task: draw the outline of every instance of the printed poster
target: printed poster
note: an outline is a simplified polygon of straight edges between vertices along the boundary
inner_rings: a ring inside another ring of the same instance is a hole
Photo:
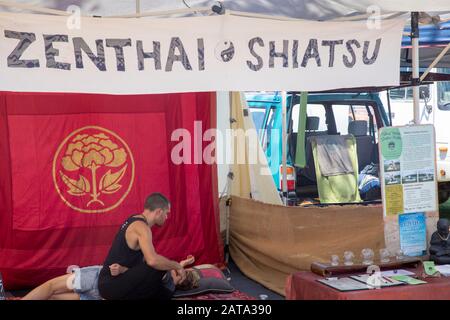
[[[437,211],[437,191],[435,163],[435,140],[434,127],[431,125],[420,125],[416,126],[390,127],[380,129],[380,158],[381,178],[383,186],[383,203],[384,215],[391,215],[420,212]]]

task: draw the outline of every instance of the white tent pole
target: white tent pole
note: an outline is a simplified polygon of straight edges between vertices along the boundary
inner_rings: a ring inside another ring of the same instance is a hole
[[[157,11],[145,12],[137,14],[116,15],[110,16],[105,16],[102,18],[133,18],[140,17],[161,16],[181,14],[205,12],[208,13],[212,12],[211,7],[198,7],[196,8],[187,8],[171,10],[163,11]],[[235,11],[231,10],[226,10],[226,14],[237,16],[256,18],[275,20],[290,21],[302,21],[302,19],[291,18],[287,17],[266,15],[262,14],[258,14],[252,13]]]
[[[273,20],[290,21],[310,21],[312,20],[293,18],[288,17],[273,15],[259,14],[255,13],[227,10],[226,13],[231,15],[238,16],[256,18]],[[362,14],[362,15],[343,17],[327,20],[330,21],[336,22],[347,21],[357,21],[363,20],[372,15],[373,14]],[[398,17],[403,15],[407,12],[397,12],[393,13],[386,13],[379,17],[382,19],[386,20]]]
[[[138,16],[141,12],[141,9],[140,0],[136,0],[136,13]]]
[[[419,26],[418,22],[419,18],[419,12],[411,12],[411,31],[412,53],[412,74],[413,96],[414,124],[420,124],[420,107],[419,86],[420,82],[419,73]]]
[[[283,201],[284,205],[287,205],[287,188],[287,157],[286,152],[287,147],[286,116],[286,112],[287,96],[286,91],[282,91],[281,93],[281,97],[282,123],[282,187]]]
[[[307,21],[307,20],[292,18],[274,15],[273,16],[269,15],[252,13],[247,12],[243,12],[230,10],[226,10],[226,13],[234,16],[238,16],[254,18],[267,19],[272,20],[291,21]]]
[[[357,15],[351,16],[347,16],[331,19],[328,21],[358,21],[366,19],[374,15],[372,14],[374,13],[368,13],[366,14]],[[403,15],[407,12],[398,12],[394,13],[386,13],[382,15],[379,16],[379,18],[384,20],[388,19],[392,19]]]
[[[190,13],[207,12],[211,12],[211,7],[199,7],[197,8],[186,8],[173,10],[148,12],[144,12],[137,14],[118,15],[110,16],[105,16],[101,18],[134,18],[141,17],[162,16],[173,15]]]
[[[208,13],[212,12],[211,7],[200,7],[196,8],[187,8],[164,11],[156,11],[146,12],[135,14],[119,15],[109,16],[105,16],[102,18],[133,18],[140,17],[161,16],[181,14],[192,13],[197,13],[204,12]],[[243,12],[230,10],[226,10],[226,14],[237,16],[254,18],[274,20],[289,21],[311,21],[309,20],[301,19],[285,17],[281,16],[260,14],[247,12]],[[359,20],[363,19],[368,15],[363,15],[355,17],[339,18],[331,21],[346,21]],[[396,17],[404,13],[395,13],[388,16],[388,18]]]
[[[274,20],[289,21],[310,21],[312,20],[293,18],[288,17],[273,15],[269,15],[261,14],[246,12],[227,10],[226,13],[231,15],[238,16],[254,18]],[[346,17],[342,17],[329,20],[335,22],[361,20],[365,19],[372,14],[364,14],[362,15]],[[390,13],[384,14],[385,18],[380,18],[385,19],[395,18],[406,13],[404,12],[399,12],[397,13]]]
[[[428,74],[434,67],[442,58],[447,52],[450,48],[450,43],[447,44],[447,45],[441,52],[434,60],[422,75],[420,78],[420,81],[423,81]]]

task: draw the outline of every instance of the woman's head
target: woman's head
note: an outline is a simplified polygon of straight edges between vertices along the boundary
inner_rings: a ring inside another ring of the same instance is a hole
[[[180,290],[184,290],[184,291],[193,289],[198,287],[199,285],[200,275],[198,271],[194,269],[186,269],[186,279],[182,282],[176,284],[176,289]]]

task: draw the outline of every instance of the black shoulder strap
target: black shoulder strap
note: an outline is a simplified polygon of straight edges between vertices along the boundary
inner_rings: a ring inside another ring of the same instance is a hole
[[[147,222],[143,217],[135,216],[131,216],[128,220],[130,224],[135,221],[139,220],[142,221],[147,224]]]

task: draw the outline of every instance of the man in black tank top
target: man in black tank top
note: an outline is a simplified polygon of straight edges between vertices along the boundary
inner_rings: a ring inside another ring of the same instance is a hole
[[[158,299],[171,299],[172,292],[163,286],[162,279],[168,270],[174,270],[183,282],[187,274],[182,266],[177,262],[166,258],[158,254],[153,246],[151,228],[154,225],[162,226],[166,220],[170,209],[170,204],[166,197],[159,193],[154,193],[147,197],[142,214],[129,217],[120,228],[114,240],[99,276],[98,286],[100,294],[104,299],[123,300]],[[123,272],[116,276],[111,275],[110,267],[113,263],[125,267]]]

